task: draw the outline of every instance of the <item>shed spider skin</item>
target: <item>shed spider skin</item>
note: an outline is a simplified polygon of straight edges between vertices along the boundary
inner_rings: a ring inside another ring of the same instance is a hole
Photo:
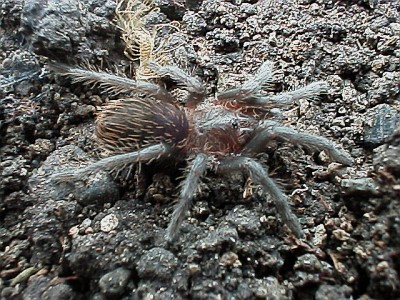
[[[266,150],[267,144],[274,140],[293,143],[313,151],[325,151],[331,159],[347,166],[352,165],[352,159],[349,154],[339,149],[326,138],[296,131],[268,118],[269,111],[273,108],[286,106],[300,99],[314,99],[327,92],[327,85],[324,81],[315,82],[296,90],[267,97],[261,90],[271,81],[274,73],[271,62],[265,61],[253,76],[238,87],[222,92],[213,99],[206,98],[206,90],[202,83],[175,66],[161,66],[153,62],[148,65],[157,75],[169,77],[177,83],[179,87],[187,91],[186,100],[180,103],[163,87],[147,81],[138,81],[99,71],[52,63],[50,67],[58,73],[72,78],[74,82],[97,83],[115,93],[131,93],[128,97],[110,102],[99,114],[96,121],[95,134],[99,143],[114,155],[77,170],[56,174],[52,178],[57,182],[82,180],[89,174],[103,170],[111,172],[139,163],[148,163],[154,160],[187,160],[188,166],[181,186],[179,198],[167,230],[167,239],[171,241],[175,239],[182,223],[199,189],[200,183],[207,170],[211,170],[218,174],[228,175],[234,172],[244,172],[255,183],[260,185],[265,193],[270,195],[282,220],[298,239],[304,237],[300,222],[290,208],[288,198],[269,175],[267,168],[255,159],[255,155]],[[131,95],[135,93],[143,94],[144,98]]]

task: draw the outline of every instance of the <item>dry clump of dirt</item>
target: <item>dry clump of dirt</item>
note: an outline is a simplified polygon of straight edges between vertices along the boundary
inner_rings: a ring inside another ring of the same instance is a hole
[[[105,0],[22,1],[6,0],[0,6],[0,174],[0,291],[2,299],[101,299],[174,298],[301,299],[400,298],[400,204],[398,200],[400,167],[399,118],[400,46],[400,7],[397,1],[175,1],[153,1],[161,9],[153,11],[146,21],[153,25],[179,21],[180,30],[171,32],[166,47],[171,58],[181,67],[192,70],[215,90],[240,83],[265,60],[271,60],[281,73],[274,84],[276,90],[286,90],[317,80],[327,80],[330,85],[329,93],[319,102],[300,101],[288,111],[282,112],[285,124],[296,129],[325,136],[348,150],[356,162],[355,167],[343,168],[330,162],[321,154],[315,155],[286,144],[278,145],[261,158],[282,182],[307,235],[307,241],[297,241],[290,237],[277,216],[273,204],[256,193],[250,199],[244,198],[246,183],[241,176],[224,179],[211,177],[204,181],[203,193],[194,205],[178,242],[172,245],[166,244],[163,237],[170,216],[180,174],[179,169],[143,167],[127,177],[128,171],[114,180],[107,174],[95,174],[78,186],[64,185],[58,186],[49,181],[49,176],[62,169],[75,168],[100,158],[101,154],[92,138],[94,112],[111,97],[94,88],[75,85],[52,74],[45,68],[46,57],[68,61],[88,61],[99,66],[117,65],[122,72],[129,70],[131,63],[124,56],[120,34],[112,23],[116,2]]]

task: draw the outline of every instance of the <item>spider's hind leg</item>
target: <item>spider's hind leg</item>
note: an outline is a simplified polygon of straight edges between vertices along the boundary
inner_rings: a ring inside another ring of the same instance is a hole
[[[217,172],[225,174],[229,174],[233,172],[241,171],[245,171],[254,183],[260,184],[264,192],[270,195],[273,200],[280,215],[283,221],[290,229],[294,233],[297,238],[302,238],[304,235],[297,217],[292,212],[289,205],[287,196],[283,193],[276,183],[270,178],[266,169],[261,164],[250,158],[244,157],[231,157],[222,161],[218,167]]]
[[[130,93],[137,92],[152,96],[159,100],[169,103],[174,103],[175,100],[169,92],[155,83],[144,81],[138,81],[122,76],[115,75],[111,73],[103,71],[72,66],[67,65],[55,62],[49,62],[48,65],[50,69],[61,75],[71,78],[73,83],[96,84],[105,89],[105,91],[109,92],[115,95],[122,93]]]
[[[242,152],[242,154],[254,154],[262,152],[265,148],[266,144],[272,140],[279,140],[297,144],[312,151],[325,151],[332,160],[348,166],[353,165],[353,160],[347,152],[340,150],[331,142],[326,138],[306,133],[299,132],[288,127],[283,126],[276,122],[272,121],[264,121],[260,126],[257,133],[247,145]]]
[[[121,169],[132,164],[136,164],[141,162],[145,163],[168,155],[171,151],[170,147],[164,144],[156,144],[143,149],[123,154],[108,157],[100,160],[87,166],[77,170],[68,171],[55,174],[50,178],[56,183],[69,182],[80,181],[84,179],[89,175],[101,171],[106,171],[111,172],[115,170]]]

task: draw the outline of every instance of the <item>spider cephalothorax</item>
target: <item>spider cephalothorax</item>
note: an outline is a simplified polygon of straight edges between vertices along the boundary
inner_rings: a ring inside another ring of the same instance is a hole
[[[271,62],[264,62],[253,77],[240,86],[221,93],[213,99],[205,99],[205,89],[201,82],[174,66],[161,66],[151,62],[150,67],[161,76],[169,76],[188,92],[186,101],[181,105],[165,88],[150,82],[137,81],[103,72],[92,71],[63,65],[54,65],[53,69],[78,81],[99,83],[117,91],[140,93],[146,97],[129,97],[111,102],[99,113],[96,123],[96,136],[100,143],[114,154],[80,170],[54,175],[58,181],[79,180],[92,172],[100,170],[116,170],[137,163],[145,163],[156,159],[160,160],[188,158],[188,168],[181,189],[180,196],[167,231],[168,240],[174,238],[199,187],[200,181],[206,170],[212,168],[217,174],[228,174],[238,171],[244,171],[255,184],[259,184],[265,193],[269,194],[274,201],[282,219],[297,237],[302,237],[303,233],[297,217],[291,212],[287,197],[269,176],[267,169],[251,157],[265,150],[270,142],[276,140],[291,142],[315,151],[325,151],[331,159],[346,165],[352,165],[352,159],[347,153],[337,149],[331,142],[322,137],[298,132],[266,118],[271,108],[284,106],[302,98],[315,98],[327,90],[326,82],[316,82],[297,90],[268,97],[262,93],[262,89],[271,79],[273,75]]]

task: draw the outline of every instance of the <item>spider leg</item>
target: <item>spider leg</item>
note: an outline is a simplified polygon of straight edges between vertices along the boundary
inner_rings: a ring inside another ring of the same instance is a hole
[[[328,84],[326,82],[322,81],[315,82],[301,88],[289,92],[285,92],[274,96],[266,96],[259,92],[270,83],[274,74],[272,63],[266,60],[261,66],[253,77],[246,81],[242,86],[222,92],[217,98],[216,102],[224,105],[229,109],[237,109],[245,113],[252,112],[256,114],[272,108],[284,107],[300,99],[316,100],[322,94],[327,92],[328,88]]]
[[[258,106],[261,108],[274,108],[283,107],[291,104],[301,99],[312,100],[317,100],[322,94],[326,94],[328,90],[328,84],[324,81],[317,81],[305,86],[295,90],[278,94],[274,96],[254,95],[245,99],[246,103],[241,104],[244,106]]]
[[[169,241],[173,241],[185,216],[187,212],[190,208],[191,204],[196,192],[199,188],[201,176],[205,173],[206,169],[207,159],[207,155],[201,153],[196,155],[194,159],[191,163],[186,177],[182,184],[180,195],[178,202],[172,215],[172,219],[167,229],[167,238]]]
[[[266,98],[270,101],[273,101],[279,103],[286,104],[290,104],[297,100],[304,99],[311,100],[315,100],[319,98],[321,94],[327,93],[328,89],[328,84],[324,81],[317,81],[298,89],[292,91],[281,93],[277,95]]]
[[[233,100],[233,99],[244,104],[254,104],[259,101],[265,97],[259,93],[266,84],[270,83],[274,73],[271,61],[267,61],[262,64],[253,77],[245,81],[243,85],[237,88],[227,90],[218,95],[217,100],[219,102],[224,102]]]
[[[162,66],[154,62],[149,62],[148,65],[154,72],[160,76],[168,76],[184,89],[188,91],[189,93],[186,103],[188,107],[193,107],[204,99],[206,91],[202,83],[197,79],[191,76],[185,72],[181,69],[175,66]]]
[[[273,200],[280,215],[283,221],[287,225],[297,238],[302,238],[304,235],[297,217],[292,212],[290,208],[287,196],[283,193],[276,183],[270,178],[266,169],[259,163],[253,159],[246,157],[232,157],[222,160],[216,171],[224,174],[229,174],[233,172],[241,171],[245,171],[254,183],[260,184],[264,192],[269,194]]]
[[[115,94],[134,92],[140,92],[154,97],[157,99],[165,102],[174,103],[175,101],[171,94],[166,90],[158,85],[150,82],[133,80],[129,78],[112,74],[107,72],[95,70],[91,70],[78,67],[75,67],[59,63],[51,62],[49,65],[50,69],[64,76],[67,76],[72,78],[73,83],[81,82],[87,84],[98,84],[106,89],[107,92],[111,92]]]
[[[325,151],[332,160],[348,166],[353,165],[353,160],[349,154],[339,149],[331,142],[325,138],[318,136],[305,133],[302,133],[288,127],[283,126],[276,122],[272,121],[264,121],[260,126],[257,133],[250,141],[243,150],[242,153],[246,155],[259,153],[265,149],[265,144],[272,140],[281,140],[300,145],[312,151]]]
[[[55,174],[50,178],[57,183],[72,181],[79,181],[83,179],[87,176],[93,173],[101,171],[111,171],[123,168],[129,165],[143,162],[147,162],[161,157],[166,156],[171,153],[171,149],[167,146],[163,144],[156,144],[143,149],[123,154],[113,156],[102,159],[78,170],[74,170]]]

